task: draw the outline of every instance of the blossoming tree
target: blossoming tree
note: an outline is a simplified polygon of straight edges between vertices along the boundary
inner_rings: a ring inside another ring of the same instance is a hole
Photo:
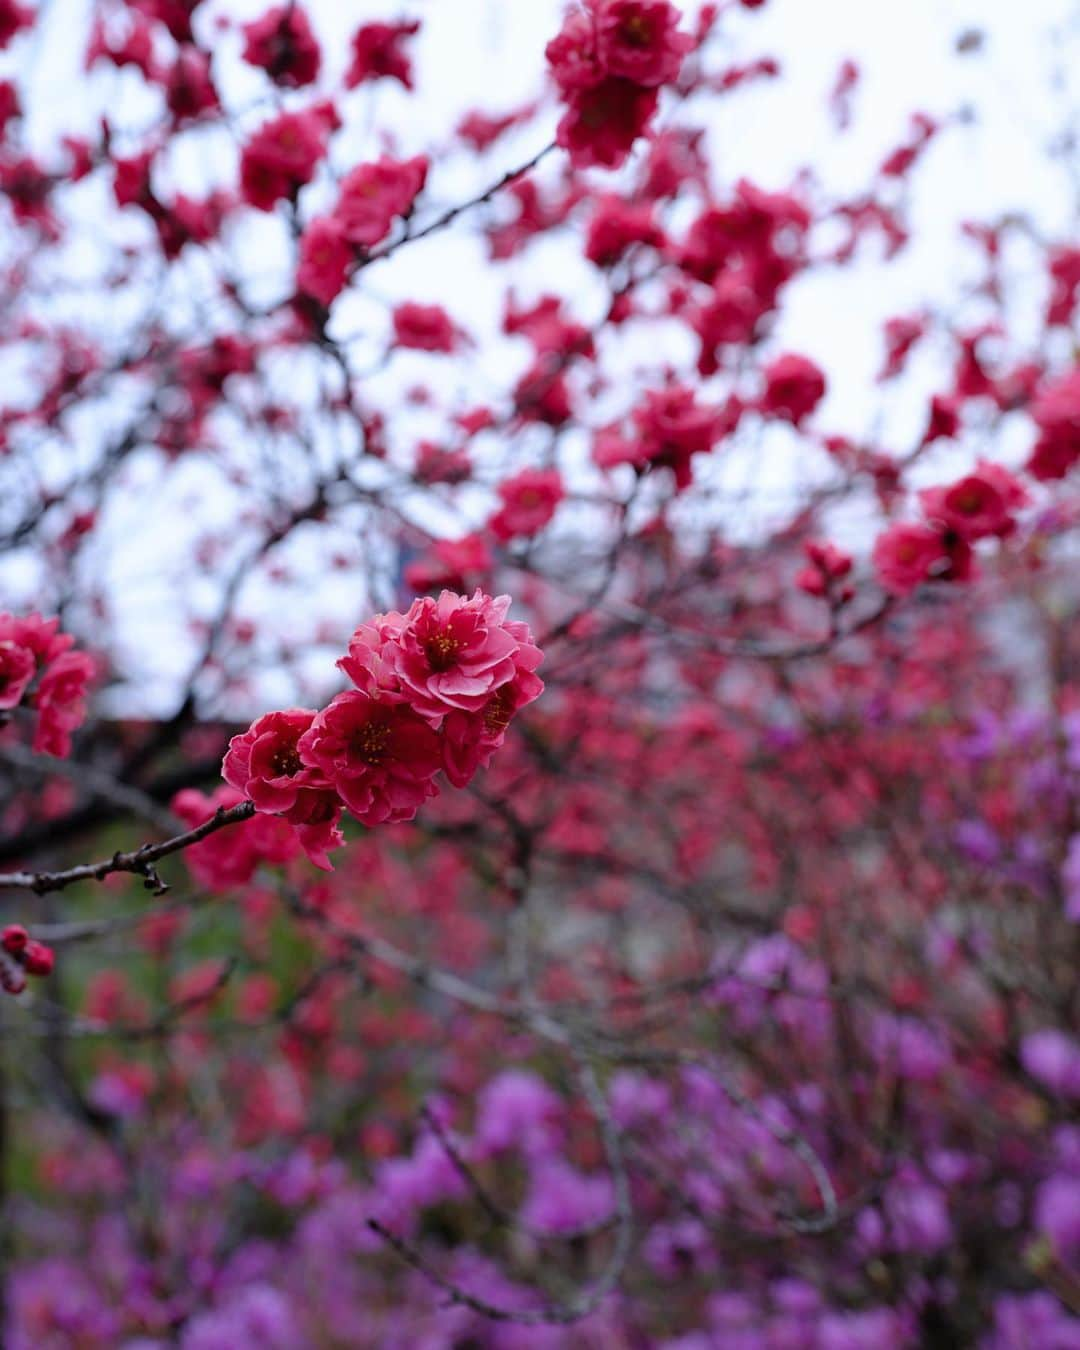
[[[677,8],[668,0],[581,0],[548,35],[546,89],[413,135],[381,115],[378,96],[413,98],[422,19],[362,16],[337,62],[314,0],[243,13],[221,0],[94,0],[75,130],[45,137],[26,70],[47,39],[48,8],[0,0],[5,395],[0,413],[0,900],[0,1156],[5,1344],[14,1350],[383,1347],[1070,1348],[1080,1346],[1080,947],[1080,601],[1074,565],[1080,447],[1080,246],[1022,213],[963,227],[975,278],[864,333],[883,355],[872,398],[902,397],[918,428],[898,451],[887,420],[860,438],[829,424],[830,362],[784,340],[784,313],[800,287],[900,265],[918,233],[910,195],[926,158],[974,116],[919,111],[856,195],[834,194],[809,170],[782,186],[726,176],[710,129],[721,108],[784,81],[776,56],[732,59],[763,0]],[[838,138],[852,124],[860,70],[845,61],[827,98]],[[460,313],[413,280],[436,255],[457,276]],[[979,33],[965,33],[956,59],[978,59]]]

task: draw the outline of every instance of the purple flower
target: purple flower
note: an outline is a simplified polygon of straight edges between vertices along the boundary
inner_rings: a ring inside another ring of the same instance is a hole
[[[1026,1295],[1004,1295],[995,1302],[994,1334],[980,1342],[980,1350],[1080,1350],[1080,1320],[1070,1317],[1050,1293],[1037,1292]]]
[[[481,1093],[478,1104],[475,1142],[483,1153],[489,1154],[516,1148],[531,1157],[549,1154],[557,1150],[561,1137],[560,1123],[562,1104],[555,1092],[537,1075],[525,1070],[508,1070],[489,1082]]]
[[[905,1079],[916,1082],[928,1081],[937,1077],[949,1063],[948,1048],[939,1034],[915,1018],[882,1013],[875,1016],[870,1028],[869,1045],[870,1051],[876,1062]]]
[[[519,1217],[531,1227],[550,1234],[566,1233],[602,1222],[611,1216],[613,1209],[613,1187],[608,1174],[585,1175],[561,1160],[542,1163],[533,1173],[529,1192]]]
[[[830,1313],[820,1320],[817,1350],[898,1350],[912,1341],[905,1335],[899,1316],[891,1309],[882,1308],[848,1313]]]
[[[1057,1174],[1043,1182],[1036,1193],[1034,1209],[1034,1224],[1036,1229],[1049,1238],[1055,1253],[1060,1259],[1070,1264],[1080,1255],[1080,1176]]]
[[[1020,1058],[1024,1069],[1044,1087],[1056,1095],[1065,1098],[1080,1098],[1080,1046],[1064,1032],[1053,1028],[1047,1028],[1032,1033],[1025,1037],[1021,1045]]]
[[[403,1158],[390,1159],[380,1164],[376,1171],[375,1188],[377,1217],[393,1226],[411,1224],[422,1210],[448,1199],[460,1199],[468,1192],[461,1173],[441,1141],[433,1135],[424,1135],[417,1142],[411,1155]]]
[[[952,1239],[952,1227],[944,1194],[940,1188],[926,1181],[913,1171],[904,1170],[886,1189],[884,1205],[887,1221],[887,1236],[893,1250],[930,1254],[945,1248]]]
[[[957,847],[970,861],[985,865],[991,865],[999,860],[1001,852],[1001,845],[997,835],[986,822],[979,820],[967,820],[959,823],[955,828],[953,837]]]
[[[235,1350],[242,1346],[258,1346],[263,1350],[307,1350],[312,1344],[301,1331],[288,1300],[281,1292],[267,1285],[250,1285],[222,1308],[200,1314],[191,1321],[181,1340],[182,1350]]]
[[[666,1117],[671,1109],[671,1091],[665,1083],[631,1071],[621,1070],[613,1076],[609,1090],[610,1108],[614,1119],[623,1129]]]

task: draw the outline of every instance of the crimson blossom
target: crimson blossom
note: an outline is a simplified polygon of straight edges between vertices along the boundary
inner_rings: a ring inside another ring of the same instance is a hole
[[[534,673],[542,658],[525,623],[508,620],[510,596],[492,598],[477,590],[470,599],[444,590],[438,599],[419,598],[406,613],[383,613],[356,630],[339,665],[357,688],[337,695],[321,712],[293,709],[265,714],[231,742],[222,767],[225,780],[248,798],[258,812],[279,815],[296,826],[300,842],[317,863],[325,866],[325,850],[344,842],[335,825],[342,806],[367,826],[412,820],[423,801],[437,794],[436,777],[443,768],[456,788],[465,786],[501,743],[513,715],[541,694],[544,684]]]
[[[0,3],[0,970],[0,1343],[22,1350],[1080,1350],[1080,625],[1080,252],[1075,241],[1075,136],[1063,117],[1030,167],[995,90],[1033,68],[1042,24],[983,5],[978,27],[952,33],[930,0],[907,4],[896,34],[919,34],[918,106],[887,128],[880,64],[905,65],[827,0],[562,0],[354,6],[322,0],[94,0],[74,64],[62,5]],[[1046,42],[1047,88],[1060,86],[1077,38],[1064,20]],[[979,184],[980,215],[958,199],[972,162],[1010,165]]]
[[[597,165],[613,168],[623,163],[635,140],[644,132],[658,105],[657,88],[675,80],[694,39],[677,28],[681,14],[668,0],[587,0],[583,9],[570,11],[561,33],[548,44],[546,55],[554,77],[567,102],[567,110],[558,127],[557,138],[578,167]]]
[[[35,613],[21,618],[8,613],[0,613],[0,711],[11,712],[23,704],[33,712],[34,725],[32,743],[34,750],[62,758],[70,753],[72,734],[86,717],[86,689],[96,670],[93,659],[85,653],[73,650],[74,640],[70,635],[59,633],[59,619],[47,620]]]

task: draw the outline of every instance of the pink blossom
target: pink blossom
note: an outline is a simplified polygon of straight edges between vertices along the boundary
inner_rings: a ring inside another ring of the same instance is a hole
[[[694,454],[708,453],[724,430],[725,419],[717,408],[697,403],[691,387],[675,384],[659,390],[647,391],[633,415],[641,461],[672,469],[677,488],[686,488],[692,481],[691,458]]]
[[[961,404],[957,398],[942,394],[937,394],[931,397],[929,418],[922,439],[922,444],[927,445],[939,439],[950,439],[955,437],[960,427],[961,420],[960,416]]]
[[[324,788],[328,785],[321,776],[303,765],[297,749],[297,742],[315,719],[316,713],[310,709],[291,708],[266,714],[255,720],[246,732],[231,739],[222,767],[222,776],[261,811],[288,814],[296,805],[301,788]]]
[[[940,533],[923,525],[908,523],[898,523],[891,526],[878,538],[873,553],[873,560],[881,585],[892,594],[900,596],[908,594],[931,576],[933,569],[949,557]]]
[[[1063,478],[1080,458],[1080,366],[1068,374],[1050,383],[1039,393],[1031,407],[1031,416],[1041,432],[1026,466],[1033,477],[1043,481]]]
[[[910,353],[915,346],[925,335],[928,325],[927,315],[917,314],[895,316],[886,320],[883,327],[886,347],[886,357],[882,368],[877,377],[879,381],[887,381],[901,374],[905,367]]]
[[[1048,259],[1048,270],[1051,282],[1051,295],[1048,303],[1046,320],[1049,325],[1068,326],[1075,312],[1080,291],[1080,247],[1072,245],[1061,245],[1051,250]]]
[[[293,828],[305,854],[314,865],[324,871],[333,870],[327,851],[343,846],[344,838],[339,826],[342,808],[337,792],[330,788],[302,787],[298,790],[295,802],[288,812],[286,818]]]
[[[656,110],[658,101],[657,91],[620,78],[612,77],[574,95],[557,127],[556,142],[568,152],[572,166],[576,168],[600,167],[614,169],[624,162],[637,138],[642,135]]]
[[[802,570],[796,578],[796,583],[804,592],[817,597],[830,595],[844,602],[853,596],[853,588],[846,586],[837,589],[836,584],[851,572],[854,559],[828,542],[807,541],[803,546],[810,565]]]
[[[45,670],[32,701],[38,715],[33,741],[33,750],[62,757],[70,753],[72,732],[82,723],[86,714],[85,694],[87,685],[95,673],[95,663],[83,652],[66,651],[51,661]]]
[[[761,296],[755,286],[755,278],[749,266],[740,263],[721,273],[713,284],[712,293],[708,300],[691,310],[687,318],[702,343],[697,370],[705,377],[715,374],[721,366],[716,350],[723,346],[750,342],[759,323],[770,307],[769,299]]]
[[[301,238],[297,282],[298,289],[328,307],[344,288],[355,253],[347,238],[343,227],[337,218],[322,216],[310,221]]]
[[[452,353],[457,346],[459,334],[453,322],[441,306],[406,302],[394,307],[393,316],[394,342],[396,346],[431,352]]]
[[[0,639],[0,709],[9,710],[18,705],[36,672],[36,663],[33,653],[26,647],[17,644],[9,639]]]
[[[114,181],[113,187],[114,197],[118,206],[143,205],[152,198],[150,179],[150,173],[153,156],[153,151],[146,151],[134,156],[124,158],[118,157],[113,161]]]
[[[618,261],[632,245],[658,247],[663,244],[665,236],[655,219],[651,203],[632,204],[615,195],[598,197],[595,210],[589,224],[584,251],[587,258],[599,266],[607,267]]]
[[[339,694],[318,716],[299,742],[299,752],[305,764],[321,773],[332,784],[351,813],[367,826],[413,819],[422,802],[436,793],[433,779],[441,767],[440,745],[434,730],[407,705],[354,690]]]
[[[220,111],[220,102],[213,81],[209,55],[195,47],[186,45],[181,48],[166,78],[165,85],[167,105],[177,121],[194,120],[205,114]]]
[[[398,677],[404,695],[416,711],[437,726],[450,710],[484,714],[495,691],[515,679],[520,671],[534,671],[542,659],[525,624],[506,619],[511,597],[490,598],[478,590],[470,600],[444,590],[437,601],[428,596],[413,603],[383,654]],[[349,674],[349,657],[342,664]]]
[[[404,42],[420,30],[419,20],[394,23],[376,22],[363,25],[355,33],[352,40],[352,60],[345,77],[346,88],[353,88],[362,83],[382,78],[394,78],[408,89],[412,89],[412,72],[409,58],[402,49]]]
[[[561,30],[546,46],[545,55],[552,76],[561,92],[566,96],[571,97],[596,85],[604,76],[597,57],[593,19],[582,10],[570,10]]]
[[[336,793],[321,774],[302,763],[297,746],[301,735],[308,730],[317,715],[313,710],[295,708],[268,713],[257,719],[246,732],[231,739],[222,767],[223,778],[263,813],[280,814],[294,828],[296,838],[311,861],[325,871],[331,868],[326,850],[340,846],[344,840],[337,825],[342,809]]]
[[[998,466],[984,464],[950,486],[926,489],[919,495],[927,518],[971,541],[994,535],[1003,536],[1011,532],[1015,524],[1012,509],[1013,505],[1024,500],[1023,490],[1007,471]]]
[[[565,495],[561,475],[555,469],[526,469],[499,484],[498,494],[503,504],[488,522],[492,531],[500,540],[534,536],[549,523]]]
[[[208,890],[216,892],[247,884],[261,861],[278,864],[288,861],[298,850],[297,834],[285,820],[258,814],[251,819],[218,830],[185,850],[185,861],[195,880]],[[208,796],[194,789],[186,789],[176,794],[171,803],[172,810],[188,828],[195,828],[209,820],[219,811],[239,805],[244,799],[243,794],[231,786],[222,785]]]
[[[431,554],[408,565],[405,572],[406,583],[416,591],[428,591],[446,588],[464,592],[487,577],[493,564],[491,553],[480,534],[471,534],[458,539],[437,540],[432,546]]]
[[[472,472],[472,464],[466,451],[459,449],[447,449],[428,441],[421,441],[416,448],[416,460],[413,473],[416,481],[422,483],[460,483],[468,480]],[[416,589],[427,589],[422,586]]]
[[[5,48],[19,32],[32,26],[35,18],[35,10],[20,4],[15,0],[4,0],[0,7],[0,49]]]
[[[630,80],[641,86],[654,87],[674,81],[677,77],[684,58],[693,45],[692,36],[678,31],[680,12],[666,0],[601,0],[596,6],[595,30],[598,62],[606,74]]]
[[[422,155],[402,162],[384,155],[376,161],[359,165],[343,178],[340,187],[340,195],[335,214],[347,239],[355,246],[371,247],[386,236],[394,219],[408,213],[426,180],[428,161]]]
[[[278,200],[292,198],[314,175],[317,166],[326,153],[329,128],[327,119],[320,107],[311,107],[299,112],[285,112],[265,122],[254,134],[242,151],[240,171],[243,197],[248,204],[262,211],[271,211]]]
[[[320,49],[305,11],[299,5],[291,4],[270,8],[258,19],[242,28],[245,39],[243,59],[252,65],[262,68],[274,83],[284,87],[300,87],[314,82],[318,78],[321,62]]]
[[[459,788],[466,786],[478,770],[488,764],[495,750],[503,744],[509,723],[519,710],[539,697],[544,688],[543,681],[529,668],[520,665],[510,682],[498,686],[477,713],[453,711],[447,715],[442,727],[443,767],[451,784]]]
[[[765,389],[759,405],[763,413],[788,420],[797,427],[812,413],[825,394],[826,386],[825,376],[819,367],[808,358],[795,354],[784,354],[773,361],[764,369]]]

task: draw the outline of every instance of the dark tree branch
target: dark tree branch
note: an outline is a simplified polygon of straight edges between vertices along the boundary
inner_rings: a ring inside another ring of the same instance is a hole
[[[144,876],[146,887],[161,895],[168,889],[154,866],[158,860],[183,850],[225,827],[249,819],[255,812],[254,804],[246,801],[227,809],[221,808],[206,822],[182,834],[156,844],[146,844],[129,853],[116,852],[111,858],[54,872],[20,872],[0,874],[0,887],[27,889],[39,895],[60,890],[84,880],[102,880],[118,871]]]

